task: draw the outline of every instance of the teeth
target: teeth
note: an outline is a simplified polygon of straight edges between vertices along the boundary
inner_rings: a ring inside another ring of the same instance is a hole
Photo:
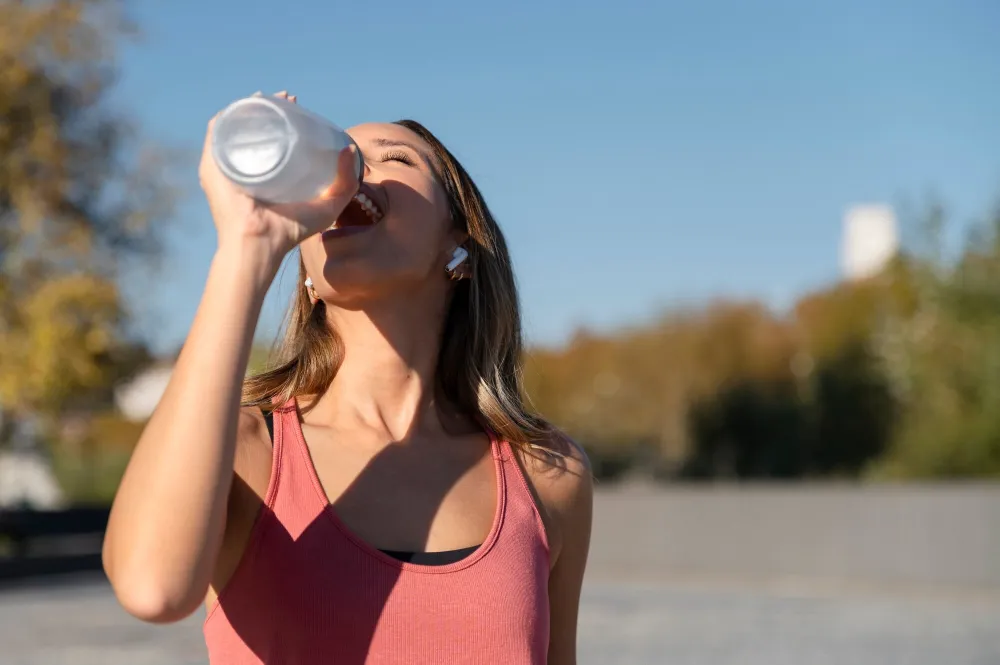
[[[381,215],[378,209],[372,201],[363,193],[358,193],[354,197],[365,211],[374,221],[378,221]]]

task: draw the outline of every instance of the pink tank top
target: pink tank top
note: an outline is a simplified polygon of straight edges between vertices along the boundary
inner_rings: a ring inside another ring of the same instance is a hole
[[[264,504],[238,568],[205,619],[204,631],[210,662],[216,665],[314,665],[447,665],[470,664],[539,665],[545,663],[549,639],[549,610],[548,599],[549,551],[540,515],[509,444],[490,436],[497,478],[497,506],[491,531],[477,551],[453,564],[429,566],[398,561],[357,538],[335,514],[320,484],[303,437],[294,400],[275,410],[272,472]]]

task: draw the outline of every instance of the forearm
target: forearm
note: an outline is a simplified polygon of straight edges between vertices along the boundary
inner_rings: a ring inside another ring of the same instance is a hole
[[[201,304],[163,397],[140,438],[115,499],[105,543],[105,567],[120,600],[130,612],[150,621],[174,621],[195,610],[207,590],[224,533],[226,504],[232,478],[241,387],[262,302],[277,267],[274,261],[257,255],[260,250],[228,249],[220,250],[213,259]]]

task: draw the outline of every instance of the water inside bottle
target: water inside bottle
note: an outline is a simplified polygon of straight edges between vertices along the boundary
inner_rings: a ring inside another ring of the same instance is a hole
[[[223,148],[223,157],[233,171],[245,177],[258,177],[266,174],[279,166],[289,149],[290,129],[282,114],[269,105],[249,103],[233,109],[218,130],[217,140]]]

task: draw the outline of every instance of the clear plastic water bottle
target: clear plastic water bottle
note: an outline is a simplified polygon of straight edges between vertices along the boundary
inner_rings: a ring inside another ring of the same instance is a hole
[[[313,200],[323,193],[332,183],[336,173],[339,153],[353,141],[342,129],[324,118],[282,98],[256,95],[233,102],[217,118],[214,125],[212,146],[213,156],[222,173],[239,187],[259,200],[275,203],[291,203]],[[357,155],[357,175],[360,181],[363,171],[363,159],[359,149]]]

